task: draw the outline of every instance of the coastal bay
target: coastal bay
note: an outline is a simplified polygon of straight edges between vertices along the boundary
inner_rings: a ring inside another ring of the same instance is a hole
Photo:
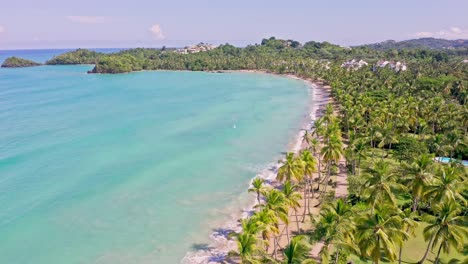
[[[308,112],[309,87],[301,81],[269,75],[240,73],[220,74],[182,72],[144,72],[113,76],[84,74],[90,66],[44,66],[39,68],[1,69],[2,100],[9,103],[2,105],[2,161],[0,169],[3,174],[1,200],[10,205],[2,212],[0,232],[5,238],[0,248],[2,261],[27,262],[34,258],[35,263],[117,263],[162,261],[175,264],[199,245],[211,243],[209,236],[220,224],[239,216],[239,210],[247,207],[251,200],[245,191],[251,178],[274,162],[297,135]],[[29,255],[18,254],[27,250]]]

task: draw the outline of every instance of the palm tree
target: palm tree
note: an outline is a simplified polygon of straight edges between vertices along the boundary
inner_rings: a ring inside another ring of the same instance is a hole
[[[390,261],[394,261],[397,257],[397,246],[402,243],[402,240],[407,239],[408,235],[402,228],[402,222],[398,211],[395,207],[387,205],[380,205],[375,208],[374,212],[367,213],[359,217],[356,221],[356,238],[362,257],[368,257],[372,259],[372,262],[378,264],[383,252]]]
[[[255,235],[244,232],[242,232],[236,236],[237,245],[238,249],[238,253],[241,259],[241,263],[244,264],[251,264],[260,263],[259,261],[255,259],[255,255],[259,252],[259,248],[257,246],[257,239]]]
[[[455,167],[440,167],[437,171],[431,184],[427,186],[427,190],[425,194],[426,197],[433,201],[442,202],[456,202],[457,199],[462,202],[466,205],[466,199],[461,195],[462,191],[467,189],[468,182],[461,179],[460,174],[464,172],[465,169],[463,167],[461,170]]]
[[[343,152],[343,142],[342,144],[340,133],[336,132],[336,133],[332,134],[328,140],[322,148],[321,153],[323,156],[324,161],[327,163],[327,175],[325,179],[324,178],[325,184],[325,186],[323,192],[322,190],[322,195],[326,193],[326,190],[328,185],[328,181],[331,175],[331,169],[332,163],[336,163],[340,158]]]
[[[428,154],[422,154],[417,160],[410,165],[405,165],[404,171],[411,177],[409,185],[410,186],[413,199],[413,205],[412,210],[415,211],[418,209],[418,204],[425,190],[429,184],[432,178],[432,172],[431,174],[433,163],[433,156]]]
[[[256,221],[258,226],[261,226],[261,234],[263,242],[265,246],[265,250],[267,253],[270,245],[269,240],[270,242],[271,235],[274,235],[279,233],[278,224],[278,219],[276,216],[275,212],[269,209],[265,208],[262,209],[262,210],[256,213],[251,217],[252,221]]]
[[[255,219],[256,218],[250,217],[252,218],[247,218],[241,219],[241,227],[243,232],[246,233],[255,235],[256,234],[261,231],[263,227],[263,223],[260,222]]]
[[[313,137],[310,142],[309,148],[311,152],[312,151],[313,156],[316,156],[317,155],[317,151],[320,144],[320,141],[315,137]]]
[[[452,202],[444,202],[433,207],[434,215],[425,214],[422,219],[430,224],[423,230],[424,239],[429,241],[426,251],[422,259],[417,263],[423,263],[427,256],[430,248],[435,249],[438,243],[439,247],[435,261],[435,264],[437,264],[440,258],[440,255],[442,248],[445,253],[450,253],[450,249],[453,247],[460,251],[462,250],[464,244],[464,240],[468,235],[468,231],[465,225],[468,220],[466,216],[461,216],[459,215],[461,211],[458,205]]]
[[[357,163],[358,171],[357,169],[357,174],[359,177],[360,173],[361,161],[362,160],[367,158],[367,154],[366,151],[368,147],[368,145],[363,141],[365,140],[358,140],[354,147],[355,154],[358,162]]]
[[[392,172],[389,163],[381,160],[376,162],[374,166],[366,169],[366,173],[364,176],[365,182],[364,184],[365,188],[363,193],[367,198],[368,203],[371,204],[372,211],[375,206],[378,203],[390,202],[393,206],[396,206],[396,200],[394,195],[393,190],[398,189],[404,189],[404,186],[396,182],[396,174]]]
[[[248,189],[248,192],[255,192],[257,196],[257,201],[259,205],[261,203],[260,198],[261,194],[265,189],[265,187],[263,185],[264,181],[265,183],[264,179],[257,177],[252,181],[252,187]]]
[[[300,153],[300,159],[302,162],[305,181],[304,196],[304,207],[302,223],[303,222],[305,221],[306,210],[310,210],[310,203],[309,192],[312,191],[311,197],[315,196],[314,195],[313,190],[309,190],[311,189],[311,178],[314,172],[318,171],[317,170],[317,164],[316,160],[308,150],[305,150]]]
[[[310,251],[311,247],[306,237],[302,235],[298,235],[293,238],[289,244],[284,250],[283,255],[284,253],[284,263],[287,264],[305,264],[307,259],[307,257]]]
[[[295,213],[297,226],[297,231],[299,232],[300,231],[299,222],[297,215],[297,209],[301,207],[300,202],[301,198],[303,197],[299,193],[295,191],[296,187],[297,186],[290,183],[292,182],[286,182],[283,187],[282,191],[286,200],[285,201],[289,207],[293,209]],[[286,231],[289,234],[288,228]],[[289,242],[289,236],[288,237],[288,244]]]
[[[418,222],[414,220],[418,217],[417,213],[412,211],[408,208],[401,212],[400,216],[402,220],[402,227],[408,235],[410,235],[414,236],[416,227],[418,226]],[[399,257],[398,255],[399,264],[401,264],[402,258],[403,244],[402,242],[399,246]],[[400,241],[403,242],[403,241],[404,240]]]
[[[286,160],[285,160],[283,165],[278,169],[277,178],[280,182],[288,181],[292,181],[292,179],[294,179],[298,181],[301,181],[303,177],[303,164],[300,160],[295,157],[294,153],[290,152],[286,154]]]
[[[317,233],[323,234],[324,245],[320,253],[323,263],[325,264],[329,262],[329,246],[333,245],[335,249],[335,264],[337,264],[339,252],[345,249],[356,252],[357,250],[353,243],[354,237],[353,233],[354,229],[354,223],[352,218],[353,214],[352,207],[342,199],[339,199],[334,202],[326,205],[321,211],[316,225],[317,227]]]
[[[304,133],[302,137],[302,142],[306,144],[308,146],[309,146],[313,138],[312,134],[306,129],[305,131],[304,129]]]
[[[273,212],[276,218],[282,221],[287,227],[289,223],[288,212],[288,205],[285,197],[283,193],[275,189],[273,189],[265,193],[265,203],[263,206],[264,208]],[[274,236],[274,253],[276,257],[276,252],[277,238],[278,237]],[[277,229],[278,227],[278,221],[275,222]],[[286,236],[289,236],[288,232]],[[277,234],[282,235],[278,232]]]

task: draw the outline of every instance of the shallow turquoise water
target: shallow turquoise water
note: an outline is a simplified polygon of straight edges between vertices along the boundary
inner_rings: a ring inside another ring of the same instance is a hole
[[[145,72],[117,75],[88,75],[89,66],[45,66],[33,68],[0,70],[0,263],[179,263],[186,253],[200,244],[209,243],[209,234],[247,203],[246,189],[251,178],[260,170],[279,157],[297,133],[306,114],[309,92],[303,82],[269,75],[236,73],[224,74],[185,72]]]

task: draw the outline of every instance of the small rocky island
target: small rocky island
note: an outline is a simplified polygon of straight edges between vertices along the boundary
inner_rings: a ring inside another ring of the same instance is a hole
[[[1,66],[1,67],[8,68],[13,68],[28,67],[39,66],[43,64],[35,62],[34,61],[16,57],[10,57],[6,59]]]

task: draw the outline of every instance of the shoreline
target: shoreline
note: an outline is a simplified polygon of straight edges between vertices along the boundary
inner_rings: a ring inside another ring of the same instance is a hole
[[[211,241],[209,245],[204,249],[187,252],[181,262],[185,264],[201,264],[224,263],[235,263],[228,261],[227,256],[230,250],[236,250],[236,242],[228,237],[231,232],[237,232],[241,231],[239,220],[247,217],[254,212],[254,208],[257,203],[256,199],[252,199],[248,206],[241,208],[241,212],[237,214],[231,219],[226,220],[224,224],[220,226],[209,236]],[[321,82],[301,77],[291,74],[280,74],[257,70],[230,70],[228,71],[212,71],[208,73],[239,73],[268,74],[303,81],[306,85],[309,92],[308,106],[306,115],[303,119],[300,130],[295,133],[295,135],[288,144],[287,151],[297,153],[302,149],[303,145],[302,138],[306,129],[310,131],[313,124],[321,115],[327,104],[332,101],[330,91],[330,87]],[[275,180],[277,172],[281,164],[273,160],[269,166],[260,171],[249,181],[249,187],[254,178],[259,177],[265,180],[265,184],[276,188],[280,186]]]

